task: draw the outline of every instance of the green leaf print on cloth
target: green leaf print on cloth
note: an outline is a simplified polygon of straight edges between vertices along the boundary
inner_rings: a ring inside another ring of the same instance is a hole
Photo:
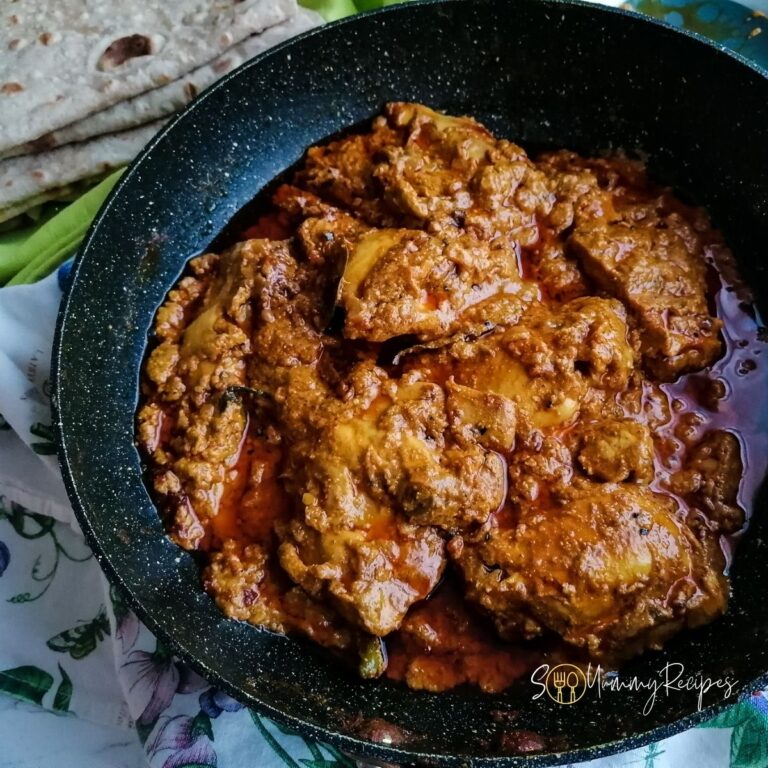
[[[84,555],[78,556],[70,553],[62,544],[55,529],[56,522],[53,518],[33,512],[14,502],[6,503],[6,499],[0,495],[0,522],[4,519],[8,521],[17,535],[26,540],[49,538],[53,545],[52,558],[49,565],[44,566],[42,554],[36,558],[32,568],[31,579],[42,586],[32,591],[18,593],[7,599],[10,603],[29,603],[40,599],[48,590],[57,572],[61,557],[76,563],[89,561],[93,556],[92,552],[83,544]]]
[[[70,654],[73,659],[78,660],[84,658],[95,650],[98,644],[111,632],[105,608],[102,606],[97,616],[92,620],[66,630],[49,639],[46,644],[53,651]]]
[[[334,747],[305,738],[299,737],[311,754],[312,758],[304,758],[294,759],[268,728],[268,725],[274,725],[282,734],[291,735],[293,731],[281,727],[262,717],[255,711],[249,710],[251,719],[265,741],[286,768],[355,768],[355,762],[341,753]],[[327,758],[323,753],[327,753]]]
[[[730,751],[730,768],[766,768],[768,764],[768,700],[763,693],[756,693],[748,698],[744,699],[701,726],[708,728],[732,728]]]
[[[62,679],[57,689],[53,703],[53,709],[62,712],[67,712],[71,701],[73,690],[73,685],[69,676],[59,663],[58,668]]]
[[[204,735],[211,740],[214,740],[212,724],[210,716],[201,710],[193,719],[191,727],[191,732],[193,736],[197,736]]]
[[[37,422],[31,425],[30,430],[31,434],[42,441],[29,443],[32,450],[39,455],[56,455],[56,448],[54,434],[51,426]]]
[[[0,672],[0,691],[22,700],[41,705],[44,697],[52,687],[54,680],[52,675],[34,666],[23,666]]]

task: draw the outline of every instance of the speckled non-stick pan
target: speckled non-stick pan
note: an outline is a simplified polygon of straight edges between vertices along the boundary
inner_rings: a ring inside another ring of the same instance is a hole
[[[701,40],[631,14],[578,3],[523,0],[406,4],[324,27],[258,57],[203,94],[151,144],[126,174],[100,212],[74,268],[71,289],[61,311],[54,357],[56,419],[65,480],[81,524],[110,580],[123,587],[138,613],[180,656],[235,697],[306,734],[326,740],[351,753],[394,763],[458,766],[556,765],[627,749],[693,725],[721,706],[721,692],[705,694],[702,713],[694,693],[661,690],[651,712],[642,713],[649,691],[589,694],[570,707],[531,697],[540,690],[527,681],[502,696],[462,690],[439,694],[413,692],[389,681],[363,682],[300,642],[225,619],[201,588],[197,563],[167,540],[145,486],[133,437],[140,368],[154,312],[192,254],[201,251],[248,200],[313,144],[346,127],[369,119],[389,100],[413,100],[456,113],[471,113],[500,135],[528,144],[596,150],[620,147],[647,153],[654,173],[709,209],[735,250],[743,272],[763,303],[768,299],[765,268],[768,245],[768,77],[761,71]],[[752,527],[741,543],[732,572],[734,596],[727,617],[703,629],[678,636],[663,653],[647,654],[623,671],[642,680],[654,679],[667,661],[685,664],[687,674],[736,678],[742,694],[768,684],[768,549],[768,506],[764,495],[757,503]]]

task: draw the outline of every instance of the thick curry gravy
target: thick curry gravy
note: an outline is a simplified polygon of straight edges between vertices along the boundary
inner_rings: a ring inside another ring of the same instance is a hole
[[[714,620],[726,609],[728,582],[724,573],[768,462],[765,395],[768,390],[758,322],[727,250],[702,211],[685,206],[646,178],[641,164],[621,158],[590,160],[562,151],[535,159],[466,118],[450,118],[415,105],[391,105],[370,132],[310,150],[302,167],[226,254],[198,257],[157,314],[157,343],[146,363],[138,430],[156,497],[172,538],[184,548],[206,552],[205,586],[226,614],[278,631],[303,634],[355,664],[365,678],[384,674],[416,688],[442,690],[468,682],[488,691],[501,691],[547,653],[614,665],[686,628]]]

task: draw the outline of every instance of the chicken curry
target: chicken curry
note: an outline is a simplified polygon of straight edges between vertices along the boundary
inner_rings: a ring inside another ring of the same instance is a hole
[[[311,149],[288,182],[276,188],[267,209],[229,250],[195,257],[156,315],[152,349],[145,363],[137,433],[154,493],[172,539],[182,548],[204,553],[204,586],[227,616],[280,632],[304,636],[354,664],[364,678],[387,675],[414,688],[440,691],[465,682],[496,692],[510,685],[543,652],[613,665],[662,644],[677,632],[713,621],[727,609],[727,562],[765,469],[764,378],[757,324],[726,247],[706,216],[649,180],[642,163],[622,157],[586,158],[565,150],[532,156],[468,117],[450,117],[416,104],[394,103],[365,131]]]

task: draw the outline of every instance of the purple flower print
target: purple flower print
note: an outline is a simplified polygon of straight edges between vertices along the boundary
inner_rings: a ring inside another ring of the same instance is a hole
[[[209,738],[195,727],[195,720],[189,716],[179,715],[174,717],[162,716],[152,736],[145,745],[147,755],[152,765],[162,765],[162,768],[179,768],[190,765],[216,767],[217,757]]]
[[[10,561],[10,552],[7,546],[4,542],[0,541],[0,576],[2,576],[6,569]]]
[[[207,739],[201,738],[189,747],[169,756],[161,768],[184,768],[192,765],[197,766],[209,766],[213,768],[217,765],[217,756],[210,742]]]
[[[137,616],[131,611],[126,603],[122,593],[115,585],[110,586],[110,596],[114,613],[116,626],[115,637],[120,641],[123,654],[126,654],[135,644],[139,634],[141,626]]]
[[[143,651],[132,651],[121,668],[133,681],[129,687],[129,698],[135,710],[142,712],[137,719],[137,725],[144,726],[151,724],[170,704],[177,690],[180,680],[180,673],[171,656],[159,647],[154,653]]]
[[[184,694],[193,693],[208,687],[209,683],[190,667],[182,662],[177,662],[177,667],[180,675],[179,684],[176,692]]]
[[[182,663],[175,662],[169,650],[158,642],[154,653],[138,650],[130,652],[127,660],[120,667],[129,679],[129,698],[133,711],[142,713],[136,718],[137,726],[151,726],[170,705],[176,693],[192,693],[208,687],[208,683],[189,667]]]
[[[223,711],[230,712],[235,712],[242,709],[243,705],[223,692],[210,688],[200,695],[199,701],[201,710],[212,719],[217,718]]]
[[[128,611],[121,616],[116,618],[116,629],[115,636],[120,641],[123,654],[128,652],[135,644],[139,634],[140,628],[140,623],[138,618],[132,611]]]

